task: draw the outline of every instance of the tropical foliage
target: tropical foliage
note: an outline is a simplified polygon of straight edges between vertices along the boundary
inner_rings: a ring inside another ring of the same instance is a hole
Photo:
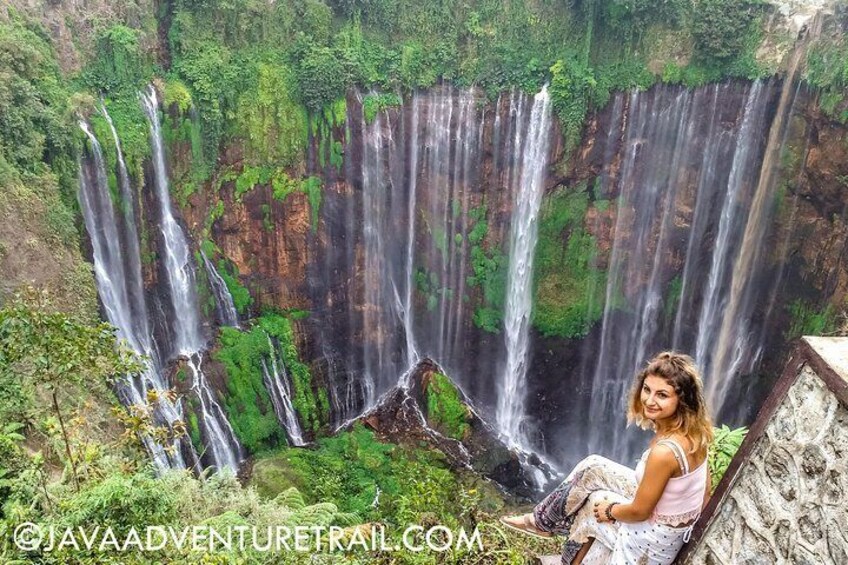
[[[728,468],[731,461],[748,433],[748,429],[744,427],[732,429],[725,425],[718,428],[714,428],[714,442],[709,446],[708,459],[708,464],[711,480],[712,489],[715,490]]]

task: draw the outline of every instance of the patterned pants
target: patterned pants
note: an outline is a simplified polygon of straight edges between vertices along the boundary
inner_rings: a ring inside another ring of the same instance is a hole
[[[580,462],[561,485],[536,506],[533,512],[537,527],[541,530],[566,537],[562,555],[562,565],[570,565],[581,546],[593,537],[596,541],[582,563],[648,564],[657,565],[671,563],[682,545],[686,528],[677,528],[649,522],[628,523],[610,522],[599,523],[594,517],[592,510],[593,503],[603,500],[626,503],[633,499],[637,486],[635,472],[629,468],[602,457],[593,455]]]

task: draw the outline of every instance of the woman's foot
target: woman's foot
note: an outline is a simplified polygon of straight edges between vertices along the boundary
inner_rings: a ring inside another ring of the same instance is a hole
[[[524,515],[504,517],[500,518],[501,523],[510,529],[516,531],[536,537],[547,539],[553,537],[553,534],[540,530],[536,525],[533,514],[524,514]]]

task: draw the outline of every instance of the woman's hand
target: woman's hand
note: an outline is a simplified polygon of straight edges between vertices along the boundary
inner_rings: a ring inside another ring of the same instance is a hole
[[[593,508],[593,512],[596,519],[599,523],[612,522],[607,516],[607,509],[611,503],[606,501],[595,502]]]

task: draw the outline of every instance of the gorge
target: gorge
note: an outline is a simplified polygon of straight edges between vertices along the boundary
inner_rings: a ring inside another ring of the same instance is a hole
[[[40,512],[59,516],[62,496],[84,496],[118,477],[167,482],[187,469],[200,488],[241,489],[260,500],[352,525],[382,518],[428,520],[427,508],[443,502],[429,492],[462,492],[455,525],[514,502],[538,497],[585,455],[593,452],[631,466],[648,437],[625,421],[632,376],[657,352],[672,349],[691,354],[701,371],[715,425],[744,426],[753,420],[798,336],[846,332],[848,144],[848,11],[842,3],[755,4],[742,0],[710,0],[704,4],[634,3],[330,1],[92,0],[91,15],[72,27],[74,8],[61,1],[36,12],[25,1],[0,11],[0,76],[12,77],[0,90],[0,262],[0,305],[12,310],[31,285],[53,297],[55,309],[84,324],[108,323],[144,366],[138,374],[42,389],[0,364],[0,424],[20,422],[29,446],[66,444],[14,476],[41,478],[16,493],[21,505],[38,491]],[[54,411],[73,422],[70,437],[43,407],[44,389],[65,395]],[[493,479],[499,486],[449,482],[443,470]],[[395,464],[407,482],[380,474]]]
[[[609,433],[601,422],[619,422],[630,379],[647,357],[664,347],[691,351],[703,370],[713,409],[727,422],[744,424],[762,394],[745,383],[780,342],[769,322],[790,299],[781,286],[794,227],[788,221],[796,212],[780,183],[803,173],[803,167],[766,174],[765,154],[782,154],[786,142],[807,144],[810,133],[801,120],[811,100],[794,81],[727,82],[693,90],[659,85],[645,92],[619,93],[596,116],[598,133],[565,176],[550,171],[564,150],[549,116],[544,90],[534,98],[514,91],[488,104],[481,93],[445,85],[417,93],[369,116],[366,101],[381,94],[351,94],[342,121],[312,143],[314,177],[324,184],[320,212],[290,209],[312,224],[297,236],[284,227],[281,242],[296,253],[300,280],[286,291],[295,297],[291,302],[259,299],[269,306],[308,309],[303,326],[307,363],[315,367],[313,389],[326,386],[331,408],[327,422],[345,422],[369,407],[425,356],[441,365],[510,443],[556,461],[573,461],[589,450],[629,461],[640,447],[638,434]],[[210,340],[200,336],[194,272],[206,268],[215,308],[203,321],[207,327],[235,307],[211,260],[200,250],[195,262],[160,190],[168,185],[162,161],[153,167],[163,222],[161,252],[175,326],[162,329],[166,350],[189,357],[203,439],[216,465],[237,468],[240,448],[196,358]],[[226,214],[211,226],[211,239],[221,250],[232,250],[240,275],[257,286],[281,284],[279,263],[261,247],[249,247]],[[546,367],[532,356],[531,340],[542,334],[572,338],[580,352],[563,368]],[[266,201],[276,217],[278,206],[266,186],[256,185],[231,206],[248,214],[246,229],[270,237],[256,213]],[[285,381],[268,388],[276,411],[295,446],[304,442]],[[144,97],[156,159],[161,157],[153,91]],[[775,251],[745,262],[743,274],[735,272],[737,258],[746,246]],[[90,220],[89,233],[97,233],[102,222],[119,222],[118,210],[103,209]],[[759,213],[751,204],[762,175],[769,174],[765,210]],[[281,382],[273,354],[261,362],[265,384]],[[719,354],[726,326],[733,326],[734,351]],[[108,312],[117,309],[104,282],[99,292]],[[726,397],[744,390],[751,402],[727,404]],[[339,137],[343,162],[333,163],[329,152]],[[753,241],[744,241],[753,221],[765,224]],[[547,319],[564,315],[571,325],[562,330]],[[785,90],[790,90],[790,103],[775,107]],[[128,240],[137,229],[128,222]],[[775,137],[768,132],[787,124]]]

